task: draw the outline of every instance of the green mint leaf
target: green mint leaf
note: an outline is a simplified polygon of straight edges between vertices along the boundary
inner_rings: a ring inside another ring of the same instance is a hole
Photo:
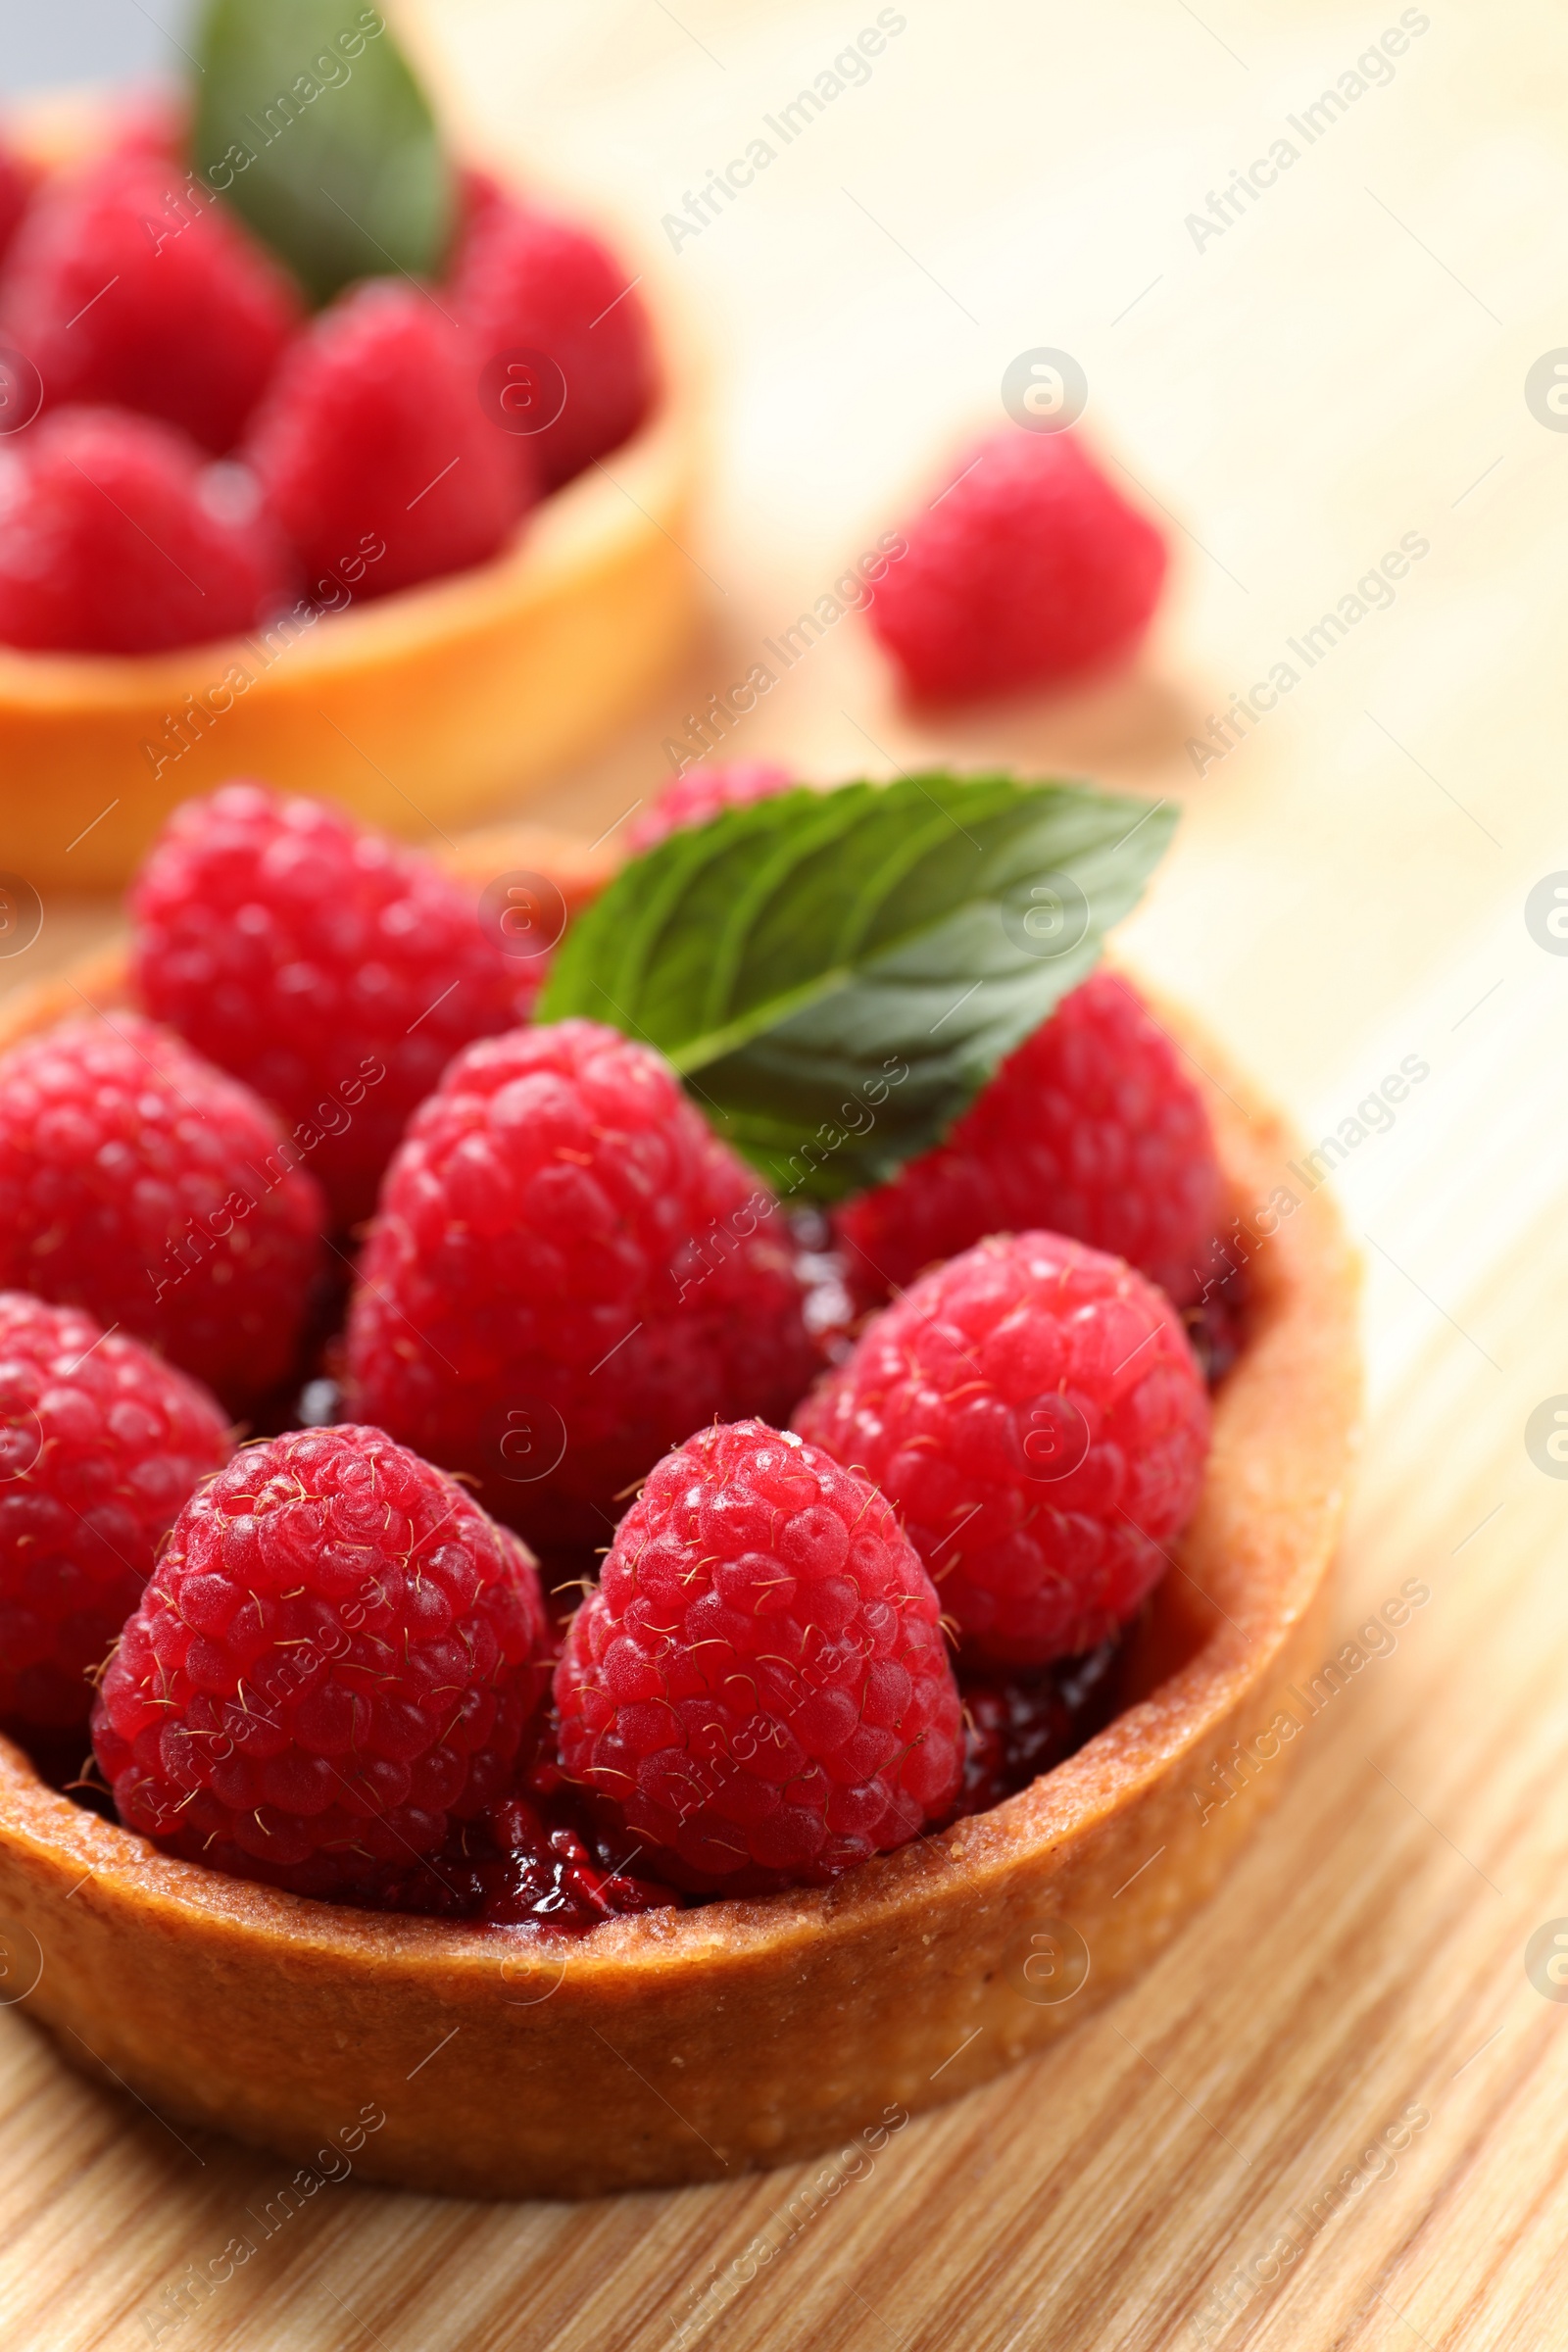
[[[662,1051],[717,1129],[785,1194],[827,1200],[887,1179],[905,1159],[935,1145],[1000,1064],[1095,964],[1106,930],[1135,905],[1175,825],[1175,808],[1061,784],[934,772],[816,793],[803,787],[672,836],[627,865],[566,934],[538,1006],[537,1018],[593,1017]]]
[[[315,302],[323,303],[354,278],[396,271],[432,275],[444,260],[456,210],[453,178],[429,106],[378,10],[358,0],[209,0],[199,30],[192,163],[196,175],[224,198],[295,273]]]

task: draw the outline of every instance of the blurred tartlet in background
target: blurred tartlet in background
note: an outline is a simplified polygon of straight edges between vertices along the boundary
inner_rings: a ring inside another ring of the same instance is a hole
[[[696,616],[695,569],[678,546],[694,483],[697,405],[692,357],[639,256],[556,202],[454,158],[375,10],[292,83],[253,0],[217,0],[199,35],[208,61],[195,126],[181,98],[81,95],[30,106],[0,136],[0,814],[11,867],[36,889],[119,883],[174,804],[239,771],[330,796],[404,835],[468,822],[586,754],[649,695],[684,652]]]

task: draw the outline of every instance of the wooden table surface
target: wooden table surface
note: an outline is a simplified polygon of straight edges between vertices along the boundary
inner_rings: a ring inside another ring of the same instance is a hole
[[[1528,893],[1568,863],[1562,769],[1568,440],[1526,405],[1526,372],[1568,338],[1564,24],[1542,0],[1371,11],[1284,0],[984,0],[961,9],[908,0],[882,55],[718,217],[673,251],[662,220],[841,53],[877,10],[711,0],[445,0],[429,29],[481,127],[603,197],[656,256],[716,355],[711,494],[688,551],[711,581],[712,626],[667,700],[539,810],[594,836],[659,781],[664,740],[912,501],[933,497],[967,430],[999,419],[1003,369],[1031,347],[1066,348],[1087,370],[1090,428],[1170,522],[1179,561],[1157,647],[1137,678],[1072,703],[921,727],[901,712],[853,615],[767,696],[735,743],[828,776],[935,757],[1080,769],[1186,800],[1178,845],[1128,944],[1245,1055],[1316,1139],[1352,1120],[1338,1185],[1368,1260],[1369,1433],[1338,1591],[1345,1639],[1410,1579],[1432,1596],[1314,1724],[1283,1800],[1220,1895],[1143,1983],[1048,2056],[904,2132],[737,2291],[710,2332],[714,2346],[1050,2352],[1218,2342],[1265,2347],[1556,2347],[1568,2339],[1568,1997],[1525,1947],[1568,1912],[1568,1482],[1525,1424],[1568,1386],[1568,960],[1525,915]],[[69,2352],[83,2346],[603,2352],[673,2342],[704,2288],[796,2194],[803,2173],[595,2204],[486,2208],[330,2185],[204,2301],[169,2300],[272,2199],[290,2168],[217,2138],[194,2139],[70,2073],[18,2012],[0,2016],[5,2343]],[[1287,651],[1397,546],[1427,549],[1311,666]],[[1298,680],[1240,747],[1203,761],[1187,742],[1282,661]],[[1217,234],[1187,221],[1282,138],[1297,154]],[[8,979],[39,971],[111,918],[61,903]],[[1428,1066],[1388,1128],[1355,1109],[1408,1056]],[[1408,38],[1387,73],[1365,53],[1401,24]]]

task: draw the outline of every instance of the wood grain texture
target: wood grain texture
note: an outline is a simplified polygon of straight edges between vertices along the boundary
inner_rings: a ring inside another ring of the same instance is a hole
[[[776,684],[735,746],[832,775],[936,754],[1075,767],[1186,797],[1179,844],[1134,934],[1136,951],[1319,1136],[1335,1133],[1405,1056],[1427,1065],[1389,1127],[1364,1120],[1335,1178],[1366,1251],[1372,1415],[1335,1607],[1343,1642],[1410,1578],[1433,1595],[1314,1721],[1283,1801],[1215,1900],[1133,1991],[1039,2060],[897,2133],[812,2213],[800,2200],[814,2170],[591,2205],[482,2208],[331,2184],[281,2220],[284,2168],[212,2136],[181,2146],[155,2118],[69,2074],[20,2016],[0,2018],[0,2190],[9,2249],[0,2312],[11,2342],[61,2352],[145,2344],[171,2294],[243,2232],[258,2250],[159,2340],[211,2351],[613,2352],[669,2343],[712,2275],[735,2287],[708,2339],[720,2349],[1079,2352],[1242,2342],[1271,2352],[1551,2352],[1568,2279],[1568,2012],[1525,1975],[1526,1940],[1568,1911],[1568,1490],[1525,1451],[1527,1417],[1568,1387],[1568,1127],[1559,1108],[1568,968],[1526,930],[1526,893],[1568,862],[1561,791],[1568,438],[1543,429],[1520,397],[1528,368],[1564,339],[1563,27],[1533,0],[1447,13],[1218,240],[1197,251],[1184,221],[1398,19],[1343,7],[1127,0],[1076,13],[994,1],[910,19],[878,65],[677,259],[729,376],[708,517],[689,548],[716,583],[713,630],[680,691],[539,807],[591,840],[652,787],[666,738],[832,579],[978,419],[1014,353],[1052,343],[1083,357],[1096,431],[1172,514],[1180,558],[1168,621],[1140,678],[1055,707],[920,725],[898,710],[851,618]],[[438,36],[473,110],[652,227],[876,13],[600,0],[566,20],[529,0],[448,0]],[[1182,747],[1411,530],[1431,543],[1406,579],[1200,780]],[[1413,2105],[1431,2119],[1387,2158],[1364,2154]],[[39,951],[92,924],[51,903]],[[751,2240],[777,2249],[743,2279]]]

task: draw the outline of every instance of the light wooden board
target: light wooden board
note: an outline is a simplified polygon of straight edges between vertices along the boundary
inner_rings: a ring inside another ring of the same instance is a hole
[[[264,2235],[288,2168],[215,2138],[183,2142],[131,2100],[86,2085],[18,2015],[0,2015],[5,2340],[53,2352],[146,2343],[181,2280],[243,2235],[259,2250],[159,2340],[182,2350],[605,2352],[672,2342],[712,2274],[733,2281],[712,2344],[1057,2352],[1244,2341],[1261,2347],[1552,2347],[1562,2342],[1568,2216],[1568,2011],[1526,1978],[1526,1940],[1568,1910],[1568,1489],[1526,1454],[1527,1416],[1568,1386],[1568,1124],[1561,1114],[1568,969],[1525,929],[1526,892],[1568,860],[1561,770],[1568,444],[1525,408],[1526,369],[1568,335],[1564,29],[1542,0],[1460,14],[1436,0],[1387,86],[1370,88],[1224,236],[1198,247],[1184,221],[1356,60],[1400,12],[1229,0],[911,4],[865,86],[848,91],[722,217],[671,254],[660,220],[874,18],[875,10],[652,0],[448,0],[429,29],[477,122],[607,196],[657,254],[719,357],[712,498],[689,553],[711,578],[714,622],[686,678],[585,775],[563,779],[539,811],[594,836],[658,780],[663,739],[804,607],[997,408],[1006,361],[1041,344],[1080,356],[1101,439],[1176,519],[1179,571],[1157,647],[1138,680],[1061,707],[920,727],[898,710],[853,617],[778,683],[735,745],[831,774],[935,757],[1080,767],[1188,799],[1180,842],[1129,946],[1239,1049],[1318,1137],[1408,1054],[1430,1065],[1391,1129],[1354,1144],[1338,1181],[1367,1250],[1372,1414],[1340,1588],[1345,1638],[1409,1578],[1431,1596],[1312,1726],[1281,1804],[1224,1890],[1142,1984],[1049,2056],[906,2132],[799,2228],[801,2172],[588,2206],[483,2209],[334,2185]],[[1244,744],[1199,779],[1182,748],[1226,689],[1249,685],[1408,531],[1430,551]],[[110,919],[57,905],[20,979]],[[1365,2153],[1411,2107],[1428,2119],[1391,2158]],[[749,2279],[729,2269],[760,2230],[780,2249]]]

